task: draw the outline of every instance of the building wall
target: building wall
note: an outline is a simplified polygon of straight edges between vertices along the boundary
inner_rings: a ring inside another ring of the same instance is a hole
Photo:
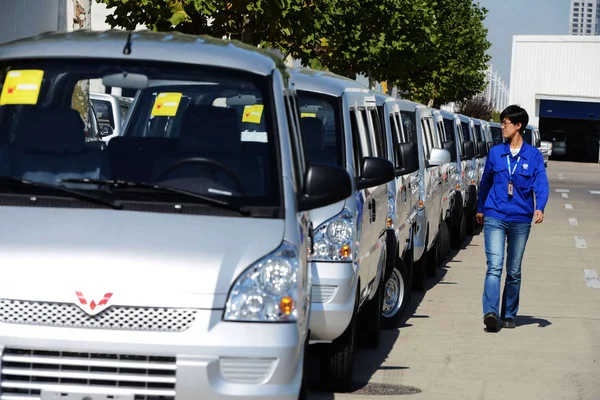
[[[599,19],[600,7],[599,8],[600,0],[571,0],[569,20],[569,34],[574,35],[598,35],[600,31]]]
[[[63,31],[67,29],[67,19],[66,15],[67,5],[67,0],[3,0],[1,5],[0,20],[0,43],[2,43],[26,37],[36,35],[48,31]]]
[[[600,101],[600,36],[578,36],[566,35],[564,36],[513,36],[510,89],[510,103],[520,105],[526,109],[533,124],[539,125],[539,99],[586,101]]]

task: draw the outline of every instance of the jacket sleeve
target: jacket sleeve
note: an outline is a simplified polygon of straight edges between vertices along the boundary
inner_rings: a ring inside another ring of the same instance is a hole
[[[549,195],[549,184],[545,167],[543,157],[540,152],[539,158],[538,156],[537,159],[534,179],[532,185],[535,196],[536,210],[544,211],[548,201]]]
[[[479,194],[477,204],[477,213],[483,213],[486,200],[493,183],[493,158],[492,154],[488,154],[482,178],[481,178]]]

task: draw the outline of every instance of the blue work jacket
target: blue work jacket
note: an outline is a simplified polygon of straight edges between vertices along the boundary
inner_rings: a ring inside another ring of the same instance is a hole
[[[495,145],[490,149],[480,185],[477,208],[477,213],[484,213],[484,216],[495,218],[509,222],[531,222],[535,210],[544,211],[549,195],[549,185],[542,153],[536,148],[524,142],[517,156],[512,156],[509,143]],[[513,196],[509,195],[509,181],[513,182]]]

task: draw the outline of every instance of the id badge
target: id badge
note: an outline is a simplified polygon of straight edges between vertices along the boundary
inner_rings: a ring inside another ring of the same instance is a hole
[[[508,194],[509,196],[513,196],[513,191],[514,189],[513,184],[514,183],[510,182],[508,184]]]

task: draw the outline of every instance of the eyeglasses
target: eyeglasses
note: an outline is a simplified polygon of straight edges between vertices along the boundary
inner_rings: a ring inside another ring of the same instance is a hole
[[[509,125],[514,124],[511,122],[502,122],[502,126],[505,127],[507,127]]]

